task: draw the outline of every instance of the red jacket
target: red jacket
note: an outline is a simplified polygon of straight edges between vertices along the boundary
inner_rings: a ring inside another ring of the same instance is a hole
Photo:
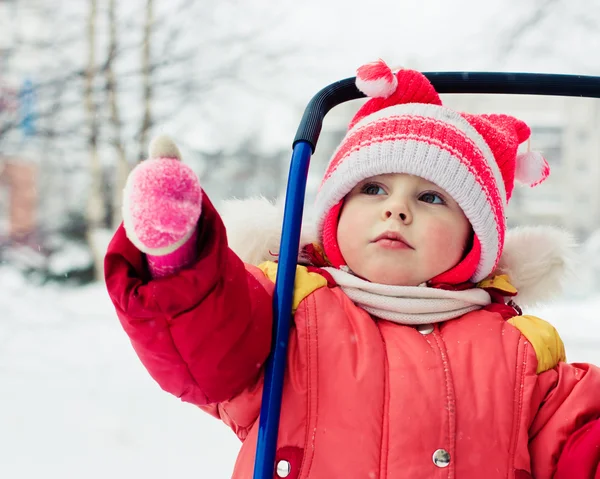
[[[277,456],[291,466],[290,478],[473,478],[600,479],[600,370],[592,365],[559,362],[538,374],[540,351],[499,313],[481,310],[437,325],[427,331],[375,319],[356,306],[334,285],[317,275],[309,278],[312,286],[297,301],[290,339]],[[263,365],[270,349],[273,282],[258,268],[245,264],[228,248],[224,225],[209,200],[205,198],[198,240],[199,260],[193,267],[163,280],[149,280],[143,256],[127,239],[121,226],[110,245],[105,262],[106,283],[117,314],[143,364],[163,389],[208,411],[228,424],[243,442],[233,478],[251,478],[262,389]]]

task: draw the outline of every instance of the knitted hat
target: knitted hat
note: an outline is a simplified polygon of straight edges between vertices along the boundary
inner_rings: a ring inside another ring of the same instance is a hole
[[[506,230],[505,209],[511,196],[515,180],[534,187],[549,175],[549,167],[545,159],[537,152],[517,153],[518,146],[529,139],[530,129],[524,122],[508,115],[475,115],[460,113],[442,106],[439,95],[424,75],[414,70],[401,70],[394,74],[382,60],[358,68],[356,86],[370,98],[355,115],[343,140],[334,153],[325,173],[316,201],[318,235],[329,260],[336,268],[346,265],[337,241],[337,226],[344,198],[360,181],[373,176],[392,173],[404,173],[419,176],[441,187],[457,202],[472,225],[474,235],[472,248],[457,266],[433,279],[437,282],[456,284],[467,281],[479,282],[495,270],[502,252]]]

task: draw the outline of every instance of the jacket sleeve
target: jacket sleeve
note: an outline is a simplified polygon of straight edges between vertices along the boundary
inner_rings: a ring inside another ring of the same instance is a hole
[[[186,401],[200,406],[226,401],[257,382],[270,349],[272,318],[272,299],[273,285],[258,268],[244,264],[228,246],[224,224],[209,199],[204,195],[202,216],[198,225],[198,260],[193,266],[167,278],[151,280],[145,262],[145,257],[128,239],[121,224],[111,241],[105,259],[105,282],[120,321],[140,359],[151,375],[163,389]]]
[[[533,477],[541,479],[600,479],[599,463],[600,453],[600,368],[589,364],[569,364],[561,362],[554,368],[539,374],[534,394],[535,402],[540,407],[535,414],[530,429],[530,448]]]
[[[584,425],[569,437],[564,447],[558,462],[557,471],[555,477],[558,479],[574,477],[600,479],[600,419],[597,419]]]

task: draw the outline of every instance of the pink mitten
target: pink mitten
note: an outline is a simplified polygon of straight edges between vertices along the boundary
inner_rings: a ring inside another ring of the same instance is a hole
[[[197,177],[191,169],[180,161],[181,156],[179,150],[168,136],[159,136],[151,142],[149,159],[138,164],[129,174],[124,190],[122,212],[126,234],[130,241],[142,252],[146,254],[151,274],[155,279],[178,272],[196,260],[196,226],[201,213],[202,191]]]

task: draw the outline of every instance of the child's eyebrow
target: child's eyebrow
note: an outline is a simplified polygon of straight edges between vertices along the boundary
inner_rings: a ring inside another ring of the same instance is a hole
[[[363,186],[363,185],[375,182],[379,183],[383,183],[384,181],[385,180],[381,177],[383,176],[374,176],[376,177],[371,177],[363,180],[358,183],[357,186],[358,187]]]
[[[421,178],[420,185],[424,187],[429,189],[433,189],[440,192],[444,194],[445,193],[443,189],[434,183],[427,180],[423,178]]]
[[[364,182],[379,182],[383,183],[387,180],[389,179],[389,175],[384,175],[377,175],[369,178]]]

